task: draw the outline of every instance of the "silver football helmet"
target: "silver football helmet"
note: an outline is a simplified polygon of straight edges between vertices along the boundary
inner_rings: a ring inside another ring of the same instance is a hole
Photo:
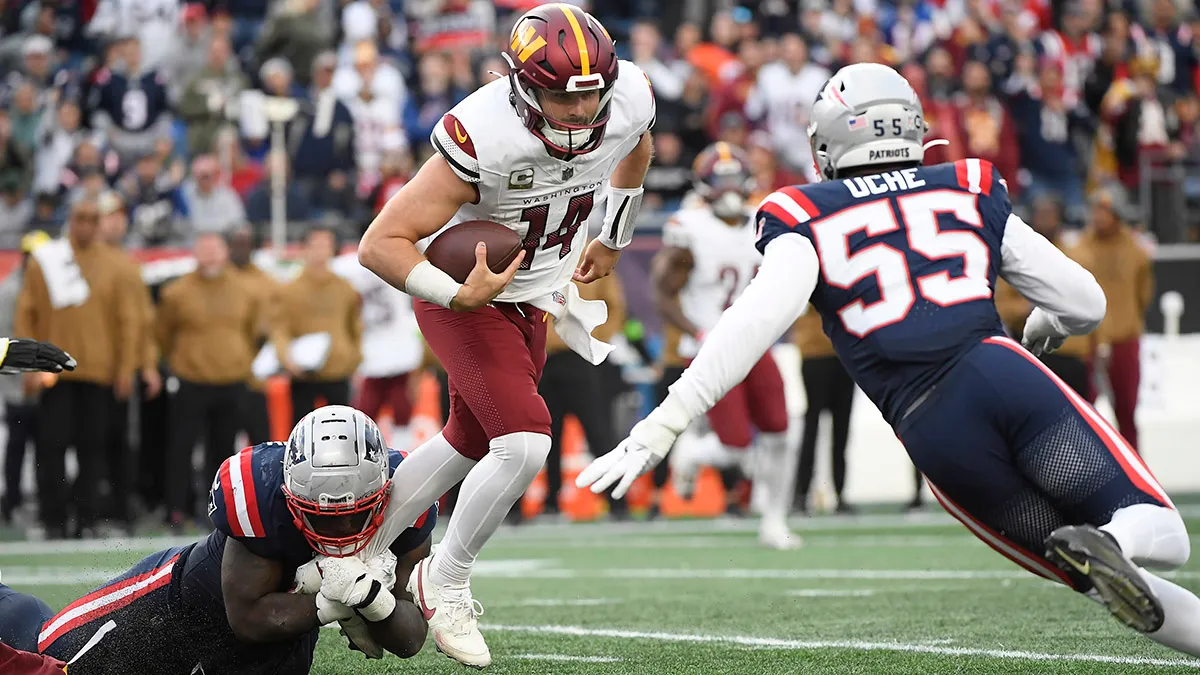
[[[354,555],[365,548],[381,525],[391,490],[389,453],[378,426],[364,413],[348,406],[333,405],[319,408],[308,414],[295,426],[289,438],[283,466],[283,491],[296,526],[314,549],[325,555],[339,557]]]
[[[832,76],[819,93],[812,108],[808,132],[816,167],[823,180],[837,179],[845,169],[875,165],[897,164],[909,162],[920,163],[924,154],[924,137],[928,129],[923,116],[922,104],[910,83],[894,69],[881,64],[861,63],[843,67]]]

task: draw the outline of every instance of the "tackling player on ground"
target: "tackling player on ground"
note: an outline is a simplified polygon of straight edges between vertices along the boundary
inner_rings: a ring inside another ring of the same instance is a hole
[[[1200,657],[1200,598],[1143,568],[1173,569],[1186,562],[1191,549],[1184,523],[1167,495],[1127,442],[1089,405],[1023,347],[1005,336],[991,294],[1000,275],[1036,306],[1024,328],[1023,344],[1036,354],[1055,350],[1067,336],[1091,332],[1105,316],[1105,296],[1093,277],[1012,213],[1004,180],[989,163],[975,158],[923,168],[925,123],[920,102],[909,83],[894,70],[876,63],[843,67],[823,88],[813,106],[809,134],[823,182],[779,190],[763,200],[756,219],[764,262],[752,283],[721,319],[669,395],[615,450],[595,460],[576,481],[598,493],[615,484],[618,498],[636,478],[662,459],[679,433],[732,389],[812,301],[841,361],[891,425],[942,505],[987,544],[1035,574],[1060,582],[1104,604],[1117,619],[1159,643]]]
[[[537,388],[545,359],[546,313],[556,316],[555,330],[568,346],[596,365],[612,348],[591,338],[590,331],[605,320],[604,303],[581,301],[571,278],[587,284],[610,273],[633,234],[652,148],[650,132],[656,110],[648,78],[633,63],[617,60],[611,37],[596,19],[573,5],[553,3],[529,11],[516,22],[504,53],[508,75],[485,85],[454,107],[436,126],[431,139],[437,152],[390,201],[366,232],[359,247],[360,262],[390,284],[409,293],[424,337],[449,374],[450,416],[444,430],[415,450],[394,478],[405,498],[392,500],[388,518],[399,528],[461,480],[462,488],[446,534],[433,557],[419,566],[409,584],[421,605],[439,649],[464,664],[483,668],[492,657],[478,629],[468,577],[477,555],[542,467],[551,447],[549,414]],[[421,255],[429,238],[451,224],[478,219],[506,224],[524,238],[523,250],[504,273],[494,274],[487,268],[484,245],[478,245],[476,267],[461,285]],[[586,220],[603,199],[608,205],[600,237],[587,243]]]
[[[420,651],[426,636],[426,622],[397,577],[405,578],[428,553],[437,510],[432,508],[378,556],[364,560],[359,555],[379,530],[394,489],[389,477],[404,457],[386,446],[372,419],[346,406],[327,406],[310,413],[297,424],[287,443],[266,443],[245,449],[225,461],[213,482],[209,512],[216,530],[201,542],[156,553],[133,566],[129,571],[70,604],[53,617],[24,617],[21,622],[39,627],[38,651],[70,665],[71,674],[227,673],[241,675],[297,675],[309,673],[320,626],[340,621],[360,649],[378,658],[381,648],[406,658]]]
[[[664,248],[654,257],[652,273],[659,311],[665,323],[681,334],[672,346],[686,362],[694,357],[706,334],[749,284],[762,260],[755,248],[754,211],[745,203],[755,186],[747,158],[739,148],[720,141],[701,152],[694,162],[693,192],[685,201],[685,206],[669,218],[663,230]],[[706,412],[710,425],[730,459],[752,468],[751,475],[758,488],[767,490],[766,506],[760,528],[760,541],[774,549],[796,548],[801,541],[789,531],[786,520],[790,508],[796,472],[794,460],[789,462],[787,435],[788,419],[782,377],[769,351],[750,370],[745,379]],[[755,428],[759,431],[757,455],[748,459]],[[734,487],[729,471],[721,471],[727,492]],[[677,468],[689,465],[685,458],[676,464]],[[675,449],[685,453],[686,446]]]

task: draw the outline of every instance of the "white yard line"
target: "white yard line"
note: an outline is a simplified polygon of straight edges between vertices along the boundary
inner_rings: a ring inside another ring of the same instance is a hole
[[[590,607],[621,603],[626,601],[614,598],[529,598],[514,602],[501,602],[489,603],[488,607]]]
[[[482,631],[502,631],[554,635],[560,635],[687,643],[708,643],[787,650],[827,650],[886,651],[931,654],[945,656],[970,656],[1008,660],[1086,662],[1172,667],[1200,669],[1200,660],[1127,657],[1098,654],[1058,654],[1023,651],[939,646],[926,643],[874,642],[856,640],[834,641],[811,641],[727,635],[677,633],[588,628],[576,626],[544,625],[538,626],[491,624],[479,625]]]
[[[622,662],[623,658],[600,656],[584,656],[557,654],[521,654],[516,655],[501,657],[506,659],[531,660],[566,662],[609,663],[615,663]]]
[[[794,597],[815,598],[833,597],[837,598],[850,597],[870,597],[875,595],[877,591],[873,589],[793,589],[785,592],[785,595]]]

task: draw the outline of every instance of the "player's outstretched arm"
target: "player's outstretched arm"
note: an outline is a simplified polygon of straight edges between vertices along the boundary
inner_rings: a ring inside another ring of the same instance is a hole
[[[417,564],[430,554],[431,542],[428,538],[422,545],[399,556],[395,571],[396,578],[403,581],[396,584],[392,592],[397,601],[393,613],[381,622],[367,622],[371,637],[383,648],[401,658],[408,658],[417,654],[421,649],[425,641],[428,629],[427,623],[421,611],[413,601],[412,595],[407,591],[405,581],[410,577]]]
[[[1047,239],[1035,231],[1018,216],[1009,215],[1002,240],[1000,275],[1036,307],[1026,324],[1023,340],[1026,346],[1038,352],[1054,350],[1066,336],[1086,334],[1098,327],[1106,312],[1106,299],[1102,289],[1092,274],[1066,255]]]
[[[577,478],[577,487],[591,486],[593,492],[600,493],[616,483],[613,496],[620,499],[638,477],[662,460],[678,436],[693,420],[706,412],[745,377],[754,365],[803,313],[816,286],[819,262],[811,241],[797,233],[787,233],[774,238],[766,247],[762,264],[756,276],[708,334],[696,357],[677,382],[670,387],[670,394],[646,419],[639,422],[616,450],[595,460]]]
[[[309,632],[321,625],[314,595],[293,594],[277,591],[285,586],[281,562],[266,559],[254,554],[232,536],[226,540],[222,562],[222,594],[230,627],[240,641],[255,643],[290,641]]]

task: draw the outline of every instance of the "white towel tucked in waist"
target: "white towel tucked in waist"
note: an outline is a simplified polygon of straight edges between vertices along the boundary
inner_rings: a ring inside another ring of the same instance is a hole
[[[52,307],[58,309],[85,304],[90,295],[90,288],[75,260],[73,250],[68,240],[61,238],[47,243],[34,251],[32,255],[38,262],[47,286]]]
[[[601,300],[586,300],[579,296],[578,287],[573,283],[568,283],[565,288],[528,302],[532,305],[547,312],[555,317],[555,331],[568,347],[594,365],[601,364],[615,347],[591,336],[591,332],[598,326],[606,322],[608,317],[607,304]]]

